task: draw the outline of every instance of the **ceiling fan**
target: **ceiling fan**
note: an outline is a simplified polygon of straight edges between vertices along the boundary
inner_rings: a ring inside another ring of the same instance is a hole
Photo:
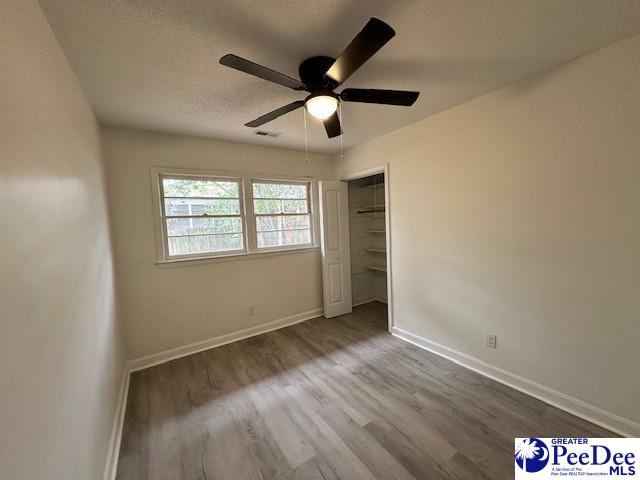
[[[340,101],[368,103],[402,106],[411,106],[419,96],[419,92],[411,91],[349,88],[337,93],[333,91],[344,82],[395,35],[395,31],[386,23],[376,18],[371,18],[337,59],[325,56],[314,56],[303,61],[299,67],[300,80],[291,77],[232,54],[227,54],[220,58],[220,64],[227,66],[298,91],[306,91],[310,93],[304,100],[297,100],[244,124],[248,127],[258,127],[283,115],[304,106],[311,115],[323,121],[328,137],[332,138],[343,134],[337,110]]]

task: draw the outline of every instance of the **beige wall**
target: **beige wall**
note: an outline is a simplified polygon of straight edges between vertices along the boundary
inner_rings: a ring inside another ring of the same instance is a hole
[[[635,36],[565,65],[527,79],[352,149],[339,167],[341,175],[390,161],[390,186],[394,306],[396,323],[406,330],[638,422],[640,418],[640,320],[640,36]],[[485,331],[498,334],[498,350],[484,348]]]
[[[0,231],[0,461],[0,478],[13,480],[102,479],[123,370],[124,355],[115,318],[112,265],[98,127],[90,107],[35,0],[10,0],[3,2],[0,18]]]
[[[635,367],[640,363],[640,194],[640,35],[352,149],[337,169],[332,156],[313,155],[308,166],[301,152],[106,127],[102,128],[113,221],[121,315],[125,322],[129,359],[322,308],[321,273],[319,251],[163,267],[157,267],[149,169],[156,166],[313,176],[324,180],[390,161],[395,321],[399,327],[635,421],[639,421],[640,379]],[[115,312],[112,265],[98,126],[87,102],[35,1],[7,0],[0,18],[0,203],[0,246],[0,471],[4,479],[100,479],[104,469],[125,356]],[[483,347],[485,331],[499,335],[496,351]]]
[[[169,267],[156,265],[156,256],[150,173],[152,166],[288,175],[311,176],[321,179],[334,178],[333,157],[312,154],[309,164],[305,164],[303,152],[261,147],[197,138],[104,127],[102,131],[104,148],[108,167],[108,180],[112,213],[121,312],[126,330],[129,358],[136,358],[321,308],[322,300],[320,255],[318,249],[304,253],[244,258],[200,264],[184,263]],[[248,315],[248,306],[254,306],[254,315]]]

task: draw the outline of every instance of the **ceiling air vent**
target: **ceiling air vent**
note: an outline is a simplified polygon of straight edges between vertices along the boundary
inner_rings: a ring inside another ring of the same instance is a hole
[[[277,132],[266,131],[262,130],[258,130],[254,132],[254,134],[259,136],[275,138],[281,135],[281,133]]]

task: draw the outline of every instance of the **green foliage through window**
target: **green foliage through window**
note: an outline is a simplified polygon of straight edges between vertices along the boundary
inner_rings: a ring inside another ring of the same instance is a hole
[[[285,183],[254,182],[252,186],[254,212],[256,216],[257,246],[263,248],[302,245],[311,244],[311,220],[309,204],[308,184],[294,183],[289,184]]]
[[[244,246],[243,224],[241,214],[240,181],[176,178],[163,178],[164,207],[168,248],[170,256],[189,255],[242,250]]]
[[[164,230],[166,244],[169,257],[184,256],[205,256],[209,254],[245,251],[242,187],[242,179],[200,177],[176,174],[161,176]],[[309,183],[299,182],[270,182],[265,180],[252,182],[251,188],[256,237],[252,243],[259,249],[307,245],[312,244],[312,229],[309,192]]]
[[[239,188],[239,182],[233,181],[186,179],[164,178],[163,183],[164,197],[206,197],[229,198],[239,198],[240,189]]]

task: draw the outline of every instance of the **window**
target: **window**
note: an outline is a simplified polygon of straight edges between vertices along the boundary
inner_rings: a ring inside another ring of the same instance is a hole
[[[313,184],[309,179],[301,180],[295,179],[289,180],[257,178],[240,174],[236,176],[174,169],[154,169],[152,173],[159,225],[157,236],[158,259],[160,263],[168,261],[238,255],[312,247],[316,245],[312,197]]]
[[[241,195],[241,179],[195,178],[161,175],[161,181],[163,229],[165,233],[167,257],[175,257],[219,253],[241,252],[245,249]]]
[[[253,200],[253,210],[255,217],[255,221],[258,249],[296,245],[311,245],[311,216],[308,189],[308,183],[290,183],[261,181],[252,182]]]

